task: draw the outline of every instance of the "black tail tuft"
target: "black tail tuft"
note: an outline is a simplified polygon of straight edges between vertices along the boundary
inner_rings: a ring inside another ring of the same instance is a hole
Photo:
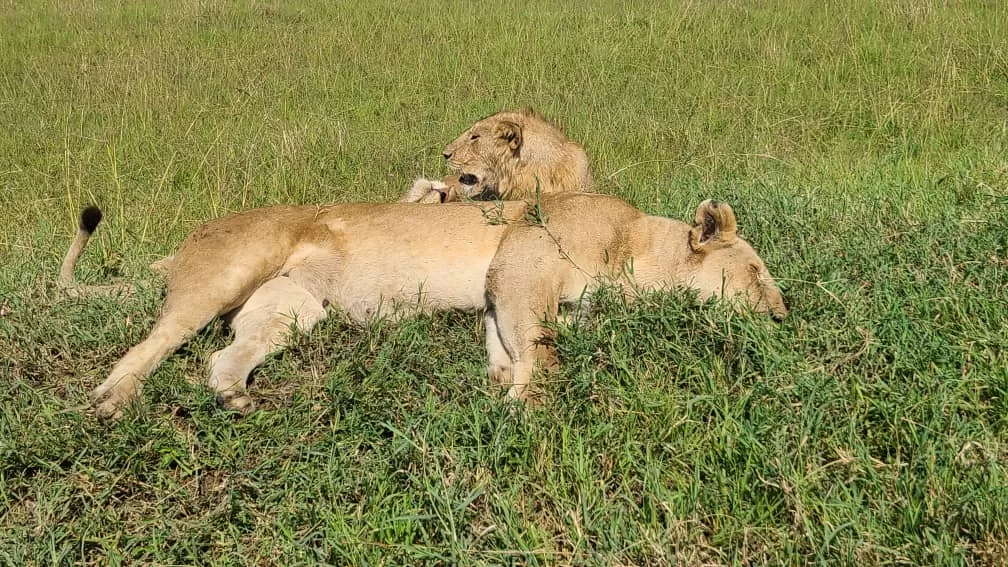
[[[85,231],[89,234],[93,233],[102,219],[102,211],[96,206],[91,205],[83,209],[81,213],[79,226],[81,230]]]

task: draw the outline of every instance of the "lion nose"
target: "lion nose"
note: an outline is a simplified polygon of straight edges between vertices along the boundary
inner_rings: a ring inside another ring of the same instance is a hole
[[[443,157],[447,160],[448,158],[449,160],[452,155],[452,153],[450,152],[445,151],[444,153],[443,151]]]
[[[459,179],[460,183],[464,185],[476,185],[478,182],[478,178],[473,174],[463,174]]]

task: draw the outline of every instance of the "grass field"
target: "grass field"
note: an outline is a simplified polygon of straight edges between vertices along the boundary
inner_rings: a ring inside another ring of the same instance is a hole
[[[0,562],[11,565],[268,564],[883,564],[1006,565],[1008,554],[1008,9],[1003,2],[687,2],[624,6],[622,2],[541,3],[250,1],[110,2],[0,0],[0,513]],[[442,174],[441,148],[471,122],[497,110],[527,104],[552,118],[586,146],[600,188],[651,212],[688,220],[700,200],[713,196],[733,204],[742,230],[784,286],[792,314],[779,326],[670,294],[628,305],[603,293],[597,318],[558,330],[562,372],[547,384],[542,408],[518,410],[487,386],[480,317],[449,312],[359,328],[336,314],[253,374],[260,411],[244,420],[220,411],[203,385],[206,355],[228,341],[226,327],[215,323],[157,370],[135,408],[116,425],[101,425],[86,408],[87,393],[151,326],[162,293],[145,265],[171,251],[199,222],[235,211],[271,204],[394,199],[418,174]],[[95,284],[119,276],[147,285],[129,299],[66,300],[52,285],[82,204],[100,203],[107,218],[81,264],[81,279]]]

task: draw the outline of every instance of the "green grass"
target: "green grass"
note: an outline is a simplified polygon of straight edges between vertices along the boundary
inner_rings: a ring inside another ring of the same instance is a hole
[[[6,213],[0,237],[0,563],[14,564],[674,564],[1004,564],[1008,559],[1008,53],[1008,9],[998,2],[721,2],[627,7],[621,3],[439,2],[0,2],[0,205]],[[118,357],[147,333],[162,295],[145,265],[175,248],[187,231],[207,219],[259,205],[393,199],[419,174],[441,174],[440,148],[471,122],[500,108],[531,105],[563,125],[589,152],[599,186],[651,212],[686,219],[704,197],[731,202],[744,232],[785,287],[792,315],[779,326],[675,295],[655,296],[629,306],[603,292],[597,317],[557,333],[563,370],[547,384],[543,407],[526,412],[501,400],[485,379],[481,324],[476,314],[436,314],[361,329],[335,315],[256,372],[253,392],[263,410],[242,421],[218,410],[202,381],[206,356],[228,340],[226,327],[214,323],[152,376],[140,403],[114,426],[100,425],[81,406]],[[82,279],[98,283],[119,276],[151,286],[126,300],[62,298],[52,284],[82,204],[102,204],[108,218],[81,264]]]

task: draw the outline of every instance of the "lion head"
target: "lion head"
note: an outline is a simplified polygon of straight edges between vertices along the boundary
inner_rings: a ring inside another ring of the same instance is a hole
[[[534,196],[537,189],[542,193],[573,192],[593,192],[593,183],[585,150],[581,145],[567,138],[563,131],[530,108],[498,112],[476,122],[445,147],[443,153],[449,169],[458,174],[462,185],[468,192],[462,196],[478,199],[520,199]]]
[[[698,290],[701,298],[720,297],[738,300],[750,306],[757,312],[768,313],[779,320],[788,314],[782,293],[762,260],[749,243],[738,236],[736,217],[731,207],[726,203],[707,199],[699,205],[695,214],[695,220],[688,233],[688,258],[690,287]]]

